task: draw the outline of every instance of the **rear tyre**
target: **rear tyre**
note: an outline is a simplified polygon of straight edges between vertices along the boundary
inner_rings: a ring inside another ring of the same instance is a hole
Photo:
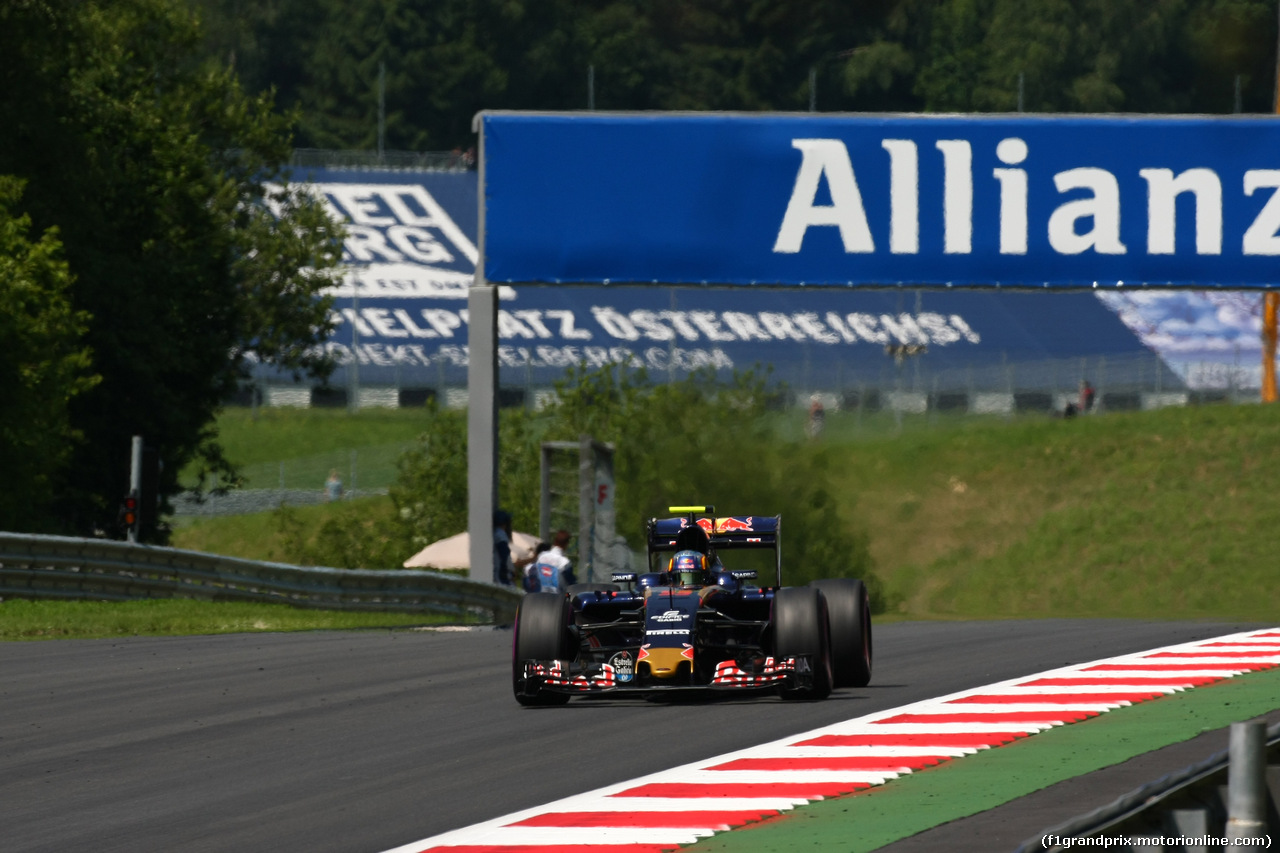
[[[810,585],[820,590],[827,602],[830,630],[834,683],[835,687],[865,687],[871,680],[873,658],[872,629],[868,594],[862,580],[841,578],[812,581]]]
[[[576,655],[569,630],[572,614],[570,601],[564,594],[549,593],[530,593],[522,598],[517,608],[514,626],[512,666],[514,696],[521,705],[530,706],[562,705],[568,702],[570,695],[542,690],[524,678],[523,663],[529,660],[572,660]]]
[[[820,590],[812,587],[780,588],[775,594],[773,605],[774,654],[779,658],[807,656],[811,663],[812,677],[808,687],[780,687],[780,693],[784,699],[824,700],[831,692],[833,681],[827,606]]]

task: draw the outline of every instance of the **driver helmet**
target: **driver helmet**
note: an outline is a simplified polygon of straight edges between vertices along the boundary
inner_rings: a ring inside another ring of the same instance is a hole
[[[668,571],[672,584],[678,586],[695,586],[702,585],[709,567],[708,559],[706,555],[694,550],[683,550],[676,553],[671,560],[668,567]]]

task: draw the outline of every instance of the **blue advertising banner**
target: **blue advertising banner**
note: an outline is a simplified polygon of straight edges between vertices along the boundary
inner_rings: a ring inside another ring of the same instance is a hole
[[[783,285],[1118,287],[1128,286],[1253,288],[1271,286],[1280,276],[1280,121],[1272,117],[1141,117],[685,114],[531,114],[495,112],[482,114],[486,279],[492,282]]]
[[[549,384],[571,367],[621,363],[665,376],[701,369],[728,371],[768,366],[775,377],[799,385],[832,387],[884,380],[899,367],[885,348],[916,347],[911,365],[932,371],[1050,359],[1142,355],[1148,352],[1132,331],[1090,293],[1036,293],[960,290],[917,293],[839,289],[676,287],[602,285],[546,286],[504,285],[499,288],[496,359],[505,385]],[[399,172],[368,170],[317,170],[306,174],[310,189],[345,226],[343,279],[331,292],[336,329],[326,346],[342,365],[358,365],[361,381],[400,385],[457,385],[465,382],[469,355],[468,291],[477,269],[477,173]]]

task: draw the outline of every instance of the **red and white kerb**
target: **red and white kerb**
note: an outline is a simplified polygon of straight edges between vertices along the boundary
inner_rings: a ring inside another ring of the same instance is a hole
[[[398,847],[386,853],[655,853],[674,850],[708,836],[780,814],[811,801],[850,794],[918,770],[1016,740],[1054,726],[1082,721],[1110,710],[1250,672],[1280,665],[1280,629],[1268,629],[1179,645],[1058,669],[899,707],[593,791]],[[723,672],[722,678],[740,677],[738,673]]]

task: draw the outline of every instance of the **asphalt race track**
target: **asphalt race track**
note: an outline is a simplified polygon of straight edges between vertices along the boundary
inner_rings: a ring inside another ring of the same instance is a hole
[[[1065,665],[1259,627],[1253,624],[1046,620],[972,623],[901,623],[877,626],[875,674],[871,688],[839,691],[822,703],[792,703],[767,694],[705,701],[577,700],[562,708],[522,709],[510,697],[510,630],[272,634],[0,644],[0,848],[9,853],[44,851],[286,851],[371,853],[587,790],[898,705]]]

